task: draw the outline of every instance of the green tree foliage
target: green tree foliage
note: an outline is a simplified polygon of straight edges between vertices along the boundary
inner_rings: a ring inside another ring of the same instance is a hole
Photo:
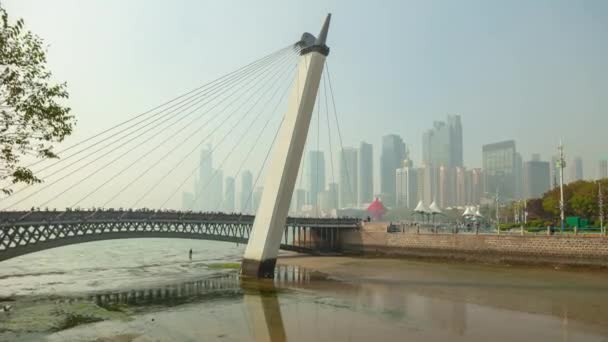
[[[526,209],[528,213],[528,221],[532,220],[545,218],[549,216],[547,212],[545,210],[543,206],[543,200],[541,199],[532,199],[527,201],[526,205]]]
[[[577,216],[590,219],[597,219],[599,216],[599,211],[598,182],[592,181],[578,181],[564,185],[565,212],[566,216]],[[538,218],[549,219],[553,219],[558,217],[560,213],[559,206],[560,192],[560,188],[556,188],[546,193],[541,197],[542,204],[542,208],[546,214],[538,216]],[[602,196],[605,206],[604,215],[608,214],[608,179],[603,179],[599,181],[602,187]],[[530,203],[538,200],[532,200],[527,203]],[[531,210],[530,205],[527,210]]]
[[[5,9],[0,6],[0,178],[4,185],[0,186],[5,193],[11,193],[8,184],[22,182],[29,184],[41,182],[31,169],[23,165],[22,158],[27,155],[34,158],[58,158],[53,151],[53,144],[61,141],[72,132],[75,121],[68,108],[59,102],[68,98],[66,83],[54,84],[51,80],[51,73],[47,68],[46,52],[42,40],[31,32],[24,29],[24,21],[20,19],[13,23],[9,22],[9,17]]]

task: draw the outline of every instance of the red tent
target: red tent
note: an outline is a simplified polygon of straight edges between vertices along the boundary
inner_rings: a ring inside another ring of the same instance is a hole
[[[369,206],[366,211],[370,213],[370,214],[374,220],[380,220],[385,213],[386,211],[385,207],[379,199],[380,198],[376,198]]]

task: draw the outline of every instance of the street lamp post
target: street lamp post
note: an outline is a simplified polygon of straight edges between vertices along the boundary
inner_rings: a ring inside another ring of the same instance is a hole
[[[497,233],[499,236],[500,232],[500,223],[499,204],[499,196],[498,187],[497,187],[495,196],[496,208],[496,219]]]
[[[602,235],[605,235],[606,233],[603,222],[604,213],[603,210],[603,200],[601,184],[601,180],[597,180],[598,186],[598,201],[599,211],[600,227],[600,231]]]
[[[561,141],[558,147],[559,152],[559,156],[558,165],[560,173],[560,204],[559,202],[560,210],[561,232],[563,234],[565,223],[565,215],[564,211],[565,207],[564,202],[564,191],[563,187],[564,179],[564,172],[565,164],[563,149],[563,145]]]

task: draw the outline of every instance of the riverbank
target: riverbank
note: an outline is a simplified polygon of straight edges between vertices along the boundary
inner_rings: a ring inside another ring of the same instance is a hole
[[[375,292],[383,288],[388,291],[399,290],[429,298],[525,313],[551,316],[575,325],[579,323],[590,324],[597,333],[608,334],[608,306],[602,303],[608,303],[608,273],[601,271],[574,269],[555,269],[546,267],[474,264],[462,262],[425,261],[402,259],[351,257],[288,256],[279,259],[279,264],[305,268],[325,273],[332,279],[361,286],[371,286]]]
[[[388,233],[388,223],[374,222],[364,224],[361,229],[345,232],[340,235],[340,244],[343,252],[350,255],[395,257],[428,260],[455,260],[486,264],[490,263],[497,264],[540,265],[554,267],[608,268],[608,238],[602,236],[566,235],[552,235],[481,234],[465,233],[453,234],[449,233],[395,232]]]
[[[354,341],[387,340],[484,342],[521,340],[548,341],[562,340],[604,342],[608,336],[608,308],[602,304],[608,302],[608,273],[533,267],[379,258],[306,256],[282,252],[274,281],[244,282],[238,277],[238,266],[245,247],[216,242],[175,240],[122,240],[84,244],[32,254],[7,261],[0,270],[0,303],[13,306],[9,314],[0,313],[0,341],[252,341],[261,340],[286,341]],[[193,261],[188,259],[188,249],[194,249]]]

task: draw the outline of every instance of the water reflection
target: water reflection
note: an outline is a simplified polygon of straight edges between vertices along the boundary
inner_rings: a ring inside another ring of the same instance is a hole
[[[259,342],[282,342],[287,340],[280,307],[276,289],[273,281],[256,280],[246,280],[241,283],[244,293],[244,301],[246,308],[249,323],[252,331],[253,339]]]
[[[417,281],[383,281],[371,279],[355,280],[349,282],[335,281],[321,273],[294,266],[278,266],[274,280],[241,280],[236,273],[228,273],[193,281],[110,293],[98,293],[91,296],[100,306],[111,307],[114,302],[126,304],[138,313],[135,326],[148,337],[162,341],[175,339],[177,335],[194,340],[210,340],[224,338],[235,341],[361,341],[399,339],[438,341],[448,340],[485,341],[489,335],[496,340],[575,340],[580,339],[601,341],[593,330],[584,331],[562,306],[555,306],[557,320],[548,316],[531,314],[527,311],[505,309],[501,306],[505,299],[500,296],[490,301],[486,295],[487,287],[453,287],[437,286],[430,293],[428,283]],[[470,296],[481,296],[484,305],[475,304],[463,295],[460,301],[452,295],[466,293]],[[492,293],[507,295],[502,288]],[[507,297],[512,301],[519,290]],[[161,307],[177,306],[169,311]],[[154,324],[149,323],[151,314],[155,319]]]

